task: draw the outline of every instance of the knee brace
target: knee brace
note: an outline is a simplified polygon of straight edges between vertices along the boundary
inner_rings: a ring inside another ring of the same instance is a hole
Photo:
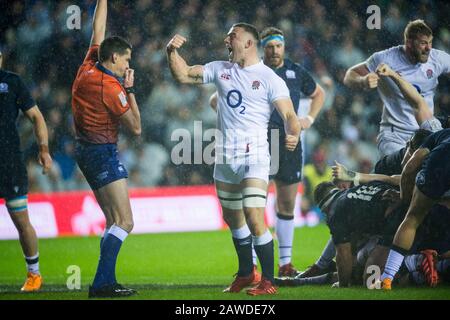
[[[9,212],[12,213],[20,212],[26,210],[27,210],[27,203],[28,203],[27,199],[28,199],[27,195],[23,195],[25,196],[21,196],[6,200],[6,206]]]
[[[243,205],[244,207],[255,208],[264,208],[266,205],[266,200],[267,192],[264,190],[259,188],[251,187],[246,187],[248,188],[244,188],[242,192],[243,196]]]
[[[236,193],[223,191],[221,190],[217,190],[217,194],[222,207],[227,209],[234,210],[241,210],[243,207],[243,201],[242,193],[238,192]]]

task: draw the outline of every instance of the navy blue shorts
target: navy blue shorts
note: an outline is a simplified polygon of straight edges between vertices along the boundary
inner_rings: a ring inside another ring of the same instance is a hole
[[[279,170],[275,175],[271,175],[270,178],[288,184],[292,184],[300,182],[302,179],[302,149],[300,141],[294,151],[288,151],[285,147],[285,136],[284,128],[280,128],[277,126],[273,126],[269,125],[268,138],[269,138],[270,152],[272,152],[271,135],[271,129],[279,129],[279,139],[278,143],[279,155]],[[274,155],[271,154],[271,161],[274,161]]]
[[[2,181],[0,184],[0,198],[4,198],[6,200],[14,199],[14,198],[28,194],[28,178],[26,168],[23,160],[23,156],[21,154],[14,156],[7,159],[0,159],[0,176]]]
[[[450,188],[450,143],[445,143],[438,146],[432,150],[425,160],[420,171],[418,173],[416,177],[416,186],[425,195],[432,199],[437,200],[443,196]]]
[[[419,227],[416,233],[416,237],[413,245],[410,252],[418,252],[427,249],[435,249],[440,255],[450,250],[450,210],[444,206],[440,205],[434,205],[425,218],[423,222]]]
[[[76,153],[75,155],[77,163],[90,186],[92,190],[96,190],[110,183],[123,178],[128,178],[128,173],[125,167],[119,160],[117,146],[116,144],[89,144],[81,142],[78,142],[76,148]]]

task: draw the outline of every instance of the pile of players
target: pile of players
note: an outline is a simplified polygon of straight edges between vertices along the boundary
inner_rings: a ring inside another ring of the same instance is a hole
[[[276,278],[279,285],[293,286],[332,283],[334,287],[347,287],[351,285],[363,285],[369,288],[381,288],[389,291],[393,286],[409,284],[435,286],[450,279],[450,133],[448,117],[433,117],[433,98],[439,74],[450,74],[450,57],[447,53],[431,48],[432,32],[421,19],[408,23],[405,32],[405,44],[373,54],[368,60],[349,69],[343,83],[356,90],[377,88],[384,105],[377,145],[382,156],[377,163],[373,174],[364,174],[353,171],[338,162],[333,167],[333,181],[322,183],[316,187],[314,194],[315,202],[325,215],[332,239],[333,248],[323,251],[330,264],[324,267],[317,264],[298,276]],[[335,253],[337,272],[333,272],[331,260]]]

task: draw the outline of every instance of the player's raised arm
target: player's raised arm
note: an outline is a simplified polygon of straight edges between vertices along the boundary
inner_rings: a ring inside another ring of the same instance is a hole
[[[301,131],[301,127],[294,109],[291,99],[278,99],[273,102],[276,109],[280,115],[284,123],[286,134],[286,146],[287,150],[292,151],[295,149],[299,141],[299,136]]]
[[[391,176],[379,174],[366,174],[353,171],[348,169],[343,165],[335,161],[335,166],[332,166],[332,172],[334,180],[339,181],[351,182],[355,185],[364,184],[374,181],[381,181],[393,185],[398,186],[400,183],[400,175],[395,175]]]
[[[344,79],[344,84],[348,87],[352,89],[366,89],[364,90],[372,89],[377,87],[379,78],[376,73],[371,73],[367,67],[365,62],[356,65],[347,70]]]
[[[49,153],[48,134],[47,127],[44,119],[42,114],[37,106],[35,106],[25,111],[25,116],[30,120],[33,125],[36,138],[39,149],[38,160],[39,164],[43,167],[42,173],[47,174],[51,168],[52,164],[52,159]]]
[[[107,13],[107,0],[97,0],[97,2],[94,14],[93,23],[93,31],[90,46],[96,45],[100,45],[100,43],[104,40],[105,36],[106,29]]]
[[[381,63],[377,68],[376,73],[381,77],[388,77],[392,79],[400,90],[403,95],[408,102],[412,107],[417,121],[419,125],[425,121],[430,119],[434,116],[423,97],[422,97],[414,86],[404,79],[396,72],[391,69],[387,64]]]
[[[181,48],[187,40],[183,36],[176,34],[169,42],[166,47],[168,61],[170,70],[175,80],[181,83],[190,84],[203,84],[203,66],[200,65],[188,66],[185,60],[178,54],[177,49]]]

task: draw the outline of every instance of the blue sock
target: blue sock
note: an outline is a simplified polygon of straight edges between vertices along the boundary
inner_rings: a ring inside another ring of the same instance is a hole
[[[109,232],[105,235],[101,249],[99,262],[98,265],[97,270],[92,287],[97,288],[107,285],[114,284],[116,283],[115,270],[116,263],[118,254],[120,250],[122,243],[125,239],[128,234],[127,232],[119,227],[114,225],[110,228]]]

